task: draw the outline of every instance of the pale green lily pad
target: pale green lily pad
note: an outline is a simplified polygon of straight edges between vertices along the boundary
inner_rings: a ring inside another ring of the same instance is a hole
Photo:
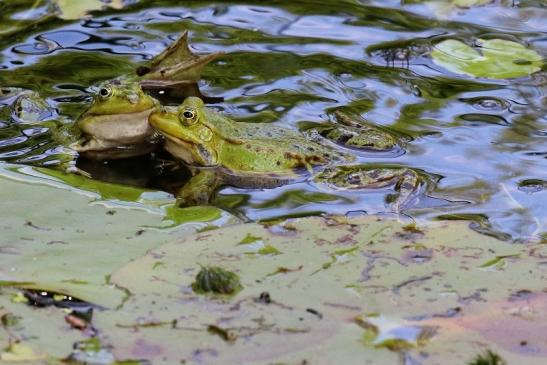
[[[0,314],[20,319],[10,326],[0,326],[0,347],[7,356],[38,356],[52,362],[74,354],[73,344],[85,341],[86,335],[66,324],[63,310],[51,307],[39,309],[11,300],[25,281],[38,288],[61,291],[105,307],[94,311],[92,323],[103,350],[88,355],[123,360],[147,360],[154,364],[193,363],[230,364],[313,363],[361,363],[363,358],[379,364],[399,365],[402,357],[411,363],[454,365],[466,364],[490,348],[510,363],[543,364],[547,356],[547,345],[540,339],[547,328],[547,295],[543,293],[545,245],[512,245],[471,231],[464,221],[439,222],[430,227],[405,226],[399,222],[375,217],[294,219],[275,225],[243,224],[192,234],[180,229],[176,236],[165,230],[143,229],[143,225],[160,227],[165,216],[141,209],[117,208],[112,215],[104,204],[88,204],[98,197],[65,189],[37,176],[30,180],[11,169],[0,180],[0,195],[11,213],[2,221],[0,278],[7,286],[0,285]],[[218,267],[238,275],[243,289],[233,296],[196,294],[191,287],[201,266]],[[14,339],[24,339],[20,352],[10,350]],[[274,247],[277,254],[259,254],[263,247]]]
[[[451,2],[454,6],[462,8],[468,8],[476,6],[481,6],[489,4],[493,2],[493,0],[452,0]]]
[[[480,352],[490,348],[511,362],[539,365],[547,358],[547,346],[535,339],[547,325],[547,315],[543,314],[544,284],[539,250],[544,251],[542,246],[514,246],[476,233],[467,227],[467,222],[444,222],[430,228],[406,229],[398,222],[368,216],[347,221],[318,218],[299,219],[268,228],[255,224],[240,225],[197,234],[150,251],[143,257],[128,264],[112,276],[112,282],[132,293],[120,312],[98,312],[94,324],[106,334],[101,340],[110,344],[116,359],[134,358],[138,355],[155,363],[197,362],[214,363],[266,364],[271,363],[332,363],[336,361],[351,364],[366,358],[382,364],[400,364],[400,356],[408,357],[417,363],[459,365],[470,362]],[[202,297],[192,292],[191,287],[200,265],[216,266],[237,273],[244,289],[231,299]],[[282,253],[274,256],[248,256],[248,247],[257,242],[275,247]],[[482,264],[499,257],[506,258],[505,266],[485,271]],[[517,343],[521,340],[532,341],[539,356],[532,356]],[[535,311],[527,313],[521,318],[510,313],[524,309],[531,297]],[[231,333],[230,341],[207,330],[209,326]],[[496,326],[497,332],[489,332],[489,326]]]
[[[84,17],[91,11],[100,10],[108,6],[115,9],[119,9],[123,8],[124,4],[124,0],[112,0],[107,3],[103,1],[99,0],[54,0],[54,2],[59,9],[58,16],[63,19],[68,20],[78,19]]]
[[[447,39],[435,45],[431,55],[434,63],[447,69],[452,72],[477,77],[496,79],[514,78],[527,76],[540,70],[543,64],[542,57],[534,50],[528,48],[518,43],[501,39],[477,40],[478,47],[474,48],[460,41],[452,39]]]
[[[0,196],[5,214],[0,225],[0,282],[24,287],[50,290],[67,294],[108,307],[114,307],[120,304],[126,294],[108,283],[108,276],[125,263],[140,256],[150,249],[171,241],[174,229],[160,230],[152,227],[163,227],[166,219],[172,220],[176,215],[176,231],[184,234],[206,226],[200,222],[218,218],[220,210],[208,211],[205,217],[196,213],[183,215],[165,211],[165,207],[148,205],[144,196],[153,192],[140,189],[93,181],[86,178],[56,173],[46,169],[35,169],[2,163],[0,167]]]
[[[471,9],[479,8],[491,5],[495,8],[487,8],[489,12],[500,10],[496,8],[509,6],[510,1],[503,2],[492,0],[405,0],[405,4],[409,4],[422,3],[430,9],[432,14],[437,18],[445,20],[467,15],[467,11]]]

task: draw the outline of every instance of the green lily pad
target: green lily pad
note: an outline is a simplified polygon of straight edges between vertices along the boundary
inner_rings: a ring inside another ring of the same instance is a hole
[[[501,39],[477,40],[477,47],[473,48],[466,44],[460,41],[452,39],[448,39],[436,44],[431,54],[434,63],[447,69],[452,72],[477,77],[499,79],[522,77],[527,76],[540,70],[543,64],[542,58],[535,50],[529,49],[518,43]]]
[[[68,294],[107,307],[116,307],[127,293],[108,284],[108,276],[125,263],[144,254],[147,250],[166,243],[171,239],[170,234],[173,230],[158,230],[149,226],[162,226],[167,213],[163,210],[138,201],[145,190],[94,181],[85,178],[56,173],[46,169],[36,169],[7,164],[0,164],[0,197],[5,214],[0,225],[0,283],[0,287],[11,286],[42,289]],[[191,231],[203,226],[202,222],[176,227],[179,232]],[[184,222],[191,222],[191,215]]]
[[[34,170],[41,173],[55,178],[70,186],[87,191],[98,193],[102,200],[118,200],[130,202],[135,202],[139,200],[143,194],[150,190],[143,189],[135,187],[122,185],[95,180],[82,176],[44,168],[37,168]]]
[[[99,0],[80,0],[76,1],[70,0],[54,0],[55,3],[59,10],[58,15],[61,19],[69,20],[82,18],[86,16],[90,11],[100,10],[108,6],[115,9],[119,9],[123,8],[124,4],[124,0],[114,0],[107,3],[103,1]]]

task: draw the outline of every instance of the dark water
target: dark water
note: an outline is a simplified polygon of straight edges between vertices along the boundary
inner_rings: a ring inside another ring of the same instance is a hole
[[[434,178],[425,196],[405,213],[420,220],[474,218],[478,229],[520,241],[545,238],[547,214],[547,86],[545,69],[528,77],[510,80],[486,80],[453,74],[432,63],[428,54],[433,44],[448,37],[466,40],[481,38],[501,38],[527,44],[545,56],[547,52],[547,7],[545,1],[494,1],[488,6],[471,9],[449,9],[416,1],[307,1],[185,1],[182,7],[175,1],[126,1],[123,9],[103,9],[82,20],[64,20],[50,14],[50,8],[45,2],[30,10],[35,1],[0,1],[0,86],[18,86],[39,92],[62,116],[39,127],[0,122],[0,159],[8,162],[56,166],[62,146],[51,138],[51,130],[76,118],[90,100],[88,86],[133,71],[136,65],[160,52],[186,28],[195,52],[203,53],[222,51],[227,54],[206,68],[199,86],[204,94],[225,99],[215,107],[239,120],[271,123],[295,129],[302,122],[329,120],[329,112],[340,107],[414,138],[401,156],[357,152],[359,162],[403,166],[422,170]],[[384,199],[394,191],[387,189],[369,190],[359,193],[331,191],[303,182],[269,190],[224,188],[216,203],[228,206],[254,220],[286,215],[302,215],[326,213],[358,214],[389,211]],[[96,177],[132,184],[163,187],[148,157],[140,160],[103,165],[79,160],[79,166],[93,170]]]

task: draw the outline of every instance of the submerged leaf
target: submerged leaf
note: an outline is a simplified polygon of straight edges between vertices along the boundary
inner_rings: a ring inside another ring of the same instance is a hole
[[[136,202],[141,198],[142,194],[148,191],[148,190],[130,186],[106,182],[93,179],[79,175],[46,168],[35,168],[39,172],[57,179],[61,181],[69,186],[99,194],[101,199],[108,200],[117,200],[131,202]]]
[[[206,222],[213,221],[221,217],[222,214],[220,209],[212,206],[200,206],[186,207],[182,208],[175,205],[171,205],[165,209],[166,215],[164,218],[164,221],[171,221],[172,223],[169,227],[177,226],[185,223],[192,222]]]

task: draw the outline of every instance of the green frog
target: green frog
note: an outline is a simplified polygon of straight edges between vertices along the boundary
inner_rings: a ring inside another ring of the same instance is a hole
[[[335,122],[319,123],[312,123],[304,127],[306,133],[311,134],[316,133],[329,140],[344,147],[353,149],[376,152],[401,151],[403,142],[406,142],[409,138],[401,136],[386,128],[375,125],[366,121],[359,117],[352,117],[338,110],[334,112]]]
[[[181,37],[160,54],[154,58],[148,63],[137,68],[136,74],[123,76],[103,83],[93,88],[93,100],[90,106],[77,120],[76,127],[82,134],[82,138],[71,146],[76,151],[83,157],[95,159],[116,159],[132,157],[146,154],[152,151],[161,143],[148,123],[148,117],[159,102],[148,93],[160,90],[167,93],[188,92],[195,93],[196,89],[190,88],[199,80],[202,68],[223,53],[216,53],[202,56],[192,53],[188,45],[188,32],[184,32]]]
[[[153,98],[144,93],[140,85],[136,82],[119,79],[98,85],[94,99],[91,105],[76,122],[76,127],[82,134],[82,138],[70,147],[86,158],[100,159],[114,159],[131,157],[148,153],[154,150],[158,144],[158,138],[148,122],[148,117],[159,103]]]
[[[150,124],[165,137],[165,147],[172,155],[181,160],[193,170],[193,176],[188,183],[183,186],[177,195],[179,205],[207,204],[218,187],[224,184],[247,188],[271,188],[302,179],[321,170],[314,182],[321,184],[327,183],[332,187],[343,189],[378,187],[393,184],[398,186],[400,199],[393,206],[398,211],[417,189],[421,183],[418,174],[413,175],[411,169],[402,168],[396,169],[369,170],[365,167],[354,168],[345,180],[336,173],[337,166],[344,165],[354,160],[354,156],[337,150],[332,147],[310,139],[299,132],[266,124],[236,122],[205,106],[201,99],[194,97],[188,97],[179,108],[163,107],[151,113],[149,117]],[[357,181],[354,176],[361,170],[362,178]]]
[[[19,124],[29,124],[36,123],[57,118],[58,116],[56,109],[50,105],[37,93],[33,91],[20,88],[10,87],[1,87],[0,92],[0,118],[3,120],[10,120]]]
[[[21,143],[32,147],[27,153],[19,154],[26,149],[19,144],[9,145],[13,152],[18,152],[14,155],[20,156],[21,160],[35,163],[39,161],[50,164],[53,160],[60,169],[84,175],[88,175],[75,166],[75,155],[73,151],[64,147],[73,141],[72,122],[59,115],[56,108],[50,104],[35,91],[14,87],[1,87],[0,92],[0,124],[6,124],[6,128],[0,133],[0,137],[17,135],[21,137]],[[48,142],[44,142],[44,136],[48,136]]]
[[[416,170],[405,167],[395,166],[352,165],[348,166],[330,166],[326,168],[314,177],[314,182],[324,184],[333,189],[338,190],[357,190],[381,188],[393,186],[397,196],[392,197],[392,207],[394,211],[398,212],[411,206],[413,202],[420,192],[427,188],[427,183],[430,178],[424,173],[417,172]]]

